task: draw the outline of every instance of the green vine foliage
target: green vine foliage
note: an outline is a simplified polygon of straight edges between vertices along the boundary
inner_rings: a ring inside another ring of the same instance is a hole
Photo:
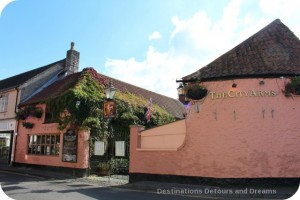
[[[43,110],[41,108],[37,107],[34,105],[30,105],[26,106],[18,110],[17,114],[16,112],[16,117],[14,117],[18,120],[24,120],[29,117],[31,116],[32,117],[41,118],[43,113]]]
[[[129,92],[125,92],[117,91],[115,97],[117,105],[117,113],[116,117],[110,120],[103,119],[102,105],[105,100],[104,87],[104,80],[99,80],[99,77],[95,77],[95,70],[91,69],[88,69],[83,71],[78,81],[62,95],[58,97],[50,99],[46,102],[46,108],[48,109],[48,113],[52,113],[51,120],[53,122],[59,122],[59,129],[63,130],[69,125],[71,125],[81,129],[89,129],[91,134],[91,143],[97,139],[107,140],[109,134],[108,131],[109,124],[110,122],[115,133],[122,132],[120,133],[129,132],[129,125],[140,124],[138,125],[143,125],[149,128],[165,124],[176,120],[175,118],[162,108],[155,104],[152,105],[151,119],[150,123],[146,123],[145,115],[148,103],[148,100],[140,96],[138,96]],[[61,114],[63,113],[69,113],[67,114]]]
[[[286,84],[285,88],[285,92],[284,90],[286,96],[291,95],[289,94],[300,95],[300,78],[299,76],[295,76],[297,77],[292,78],[290,82]]]
[[[60,129],[64,129],[70,124],[74,125],[81,128],[90,128],[99,125],[99,114],[101,113],[98,108],[101,108],[101,102],[103,102],[104,96],[103,91],[103,87],[97,83],[87,71],[84,71],[81,76],[75,85],[67,90],[64,94],[60,96],[53,99],[50,99],[46,102],[47,106],[46,106],[52,114],[52,121],[60,122]],[[61,113],[66,113],[66,111],[70,114],[64,115]],[[78,106],[77,102],[81,102]]]

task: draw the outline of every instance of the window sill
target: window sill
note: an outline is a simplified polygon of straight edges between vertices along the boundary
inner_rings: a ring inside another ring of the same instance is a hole
[[[38,154],[25,154],[28,156],[40,156],[53,157],[59,157],[59,155],[52,155]]]

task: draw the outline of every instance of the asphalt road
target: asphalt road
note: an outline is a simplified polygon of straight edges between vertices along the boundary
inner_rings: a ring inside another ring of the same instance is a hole
[[[176,195],[158,194],[155,192],[136,190],[126,188],[112,187],[102,187],[94,185],[68,180],[46,179],[41,177],[33,176],[22,174],[3,171],[0,171],[0,183],[3,190],[10,198],[17,200],[96,200],[109,199],[116,200],[120,199],[121,200],[137,199],[148,200],[153,199],[157,200],[168,199],[178,199],[182,200],[191,199],[204,199],[202,198],[190,197],[186,196]]]

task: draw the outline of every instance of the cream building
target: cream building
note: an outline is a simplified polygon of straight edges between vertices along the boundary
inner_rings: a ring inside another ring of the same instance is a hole
[[[14,148],[16,141],[16,136],[18,132],[17,128],[17,122],[15,118],[19,103],[25,101],[36,94],[55,81],[63,78],[67,75],[78,71],[79,57],[80,53],[74,50],[74,44],[72,41],[71,45],[71,49],[67,51],[66,58],[45,66],[34,69],[35,70],[28,71],[6,79],[0,80],[0,163],[12,164],[14,160]]]

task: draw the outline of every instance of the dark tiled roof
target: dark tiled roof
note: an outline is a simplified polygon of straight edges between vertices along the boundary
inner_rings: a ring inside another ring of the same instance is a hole
[[[6,79],[1,80],[0,83],[0,91],[3,90],[5,90],[17,87],[21,85],[27,81],[28,80],[32,78],[55,65],[59,63],[64,63],[65,61],[65,59],[53,63],[30,71],[29,71],[22,73]]]
[[[81,74],[81,72],[76,73],[72,74],[71,74],[67,76],[63,79],[57,81],[52,84],[26,101],[18,105],[20,106],[32,104],[42,102],[48,100],[48,99],[57,97],[63,94],[70,88],[75,85],[79,78]]]
[[[98,81],[100,85],[106,82],[111,79],[113,81],[113,85],[119,90],[123,92],[127,91],[136,95],[141,96],[147,99],[153,98],[152,99],[153,102],[163,108],[176,118],[183,118],[184,108],[183,104],[177,100],[152,92],[130,84],[121,81],[104,75],[103,74],[95,73],[96,71],[92,69],[89,70]],[[74,74],[69,75],[65,78],[54,83],[43,90],[39,93],[34,96],[27,101],[19,105],[25,105],[32,104],[44,101],[50,98],[53,98],[61,95],[65,92],[76,83],[82,72],[79,72]]]
[[[110,78],[113,82],[113,85],[119,90],[123,92],[127,91],[136,95],[141,96],[149,100],[151,97],[153,102],[163,108],[175,117],[178,118],[183,118],[183,114],[185,111],[184,105],[179,101],[175,99],[156,93],[136,86],[104,75],[101,76],[105,77],[108,81]]]
[[[283,75],[300,75],[300,40],[278,19],[274,21],[258,32],[237,46],[221,56],[206,66],[196,72],[184,77],[185,80],[189,79],[198,78],[202,80],[220,79],[242,77],[277,77]]]

